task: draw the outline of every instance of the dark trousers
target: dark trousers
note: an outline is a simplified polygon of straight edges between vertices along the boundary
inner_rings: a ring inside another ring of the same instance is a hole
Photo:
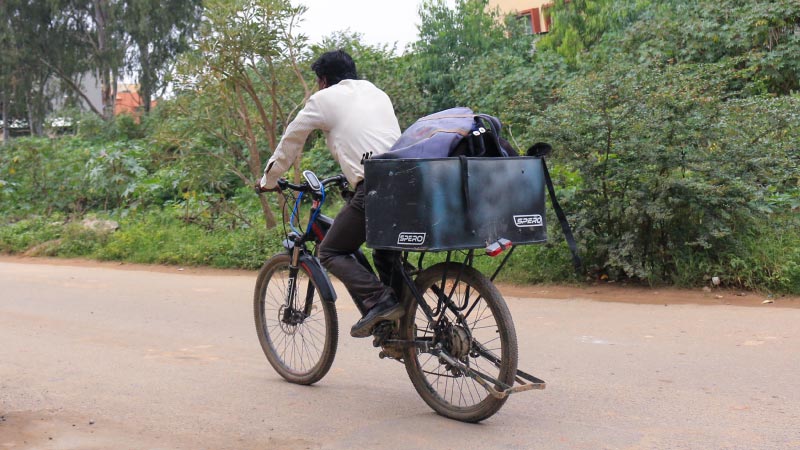
[[[395,296],[392,289],[383,284],[379,278],[371,271],[358,262],[354,254],[366,240],[365,212],[364,201],[364,188],[363,183],[359,183],[356,187],[354,195],[342,209],[336,217],[333,224],[320,245],[319,254],[321,262],[326,269],[344,283],[356,303],[361,306],[361,310],[369,310],[378,303]],[[376,250],[373,254],[373,259],[382,279],[386,278],[391,271],[392,259],[397,252]]]

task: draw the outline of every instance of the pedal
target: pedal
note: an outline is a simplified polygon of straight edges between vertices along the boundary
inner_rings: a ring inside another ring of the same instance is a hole
[[[399,362],[403,362],[404,353],[403,348],[397,344],[397,337],[396,330],[394,326],[394,322],[390,322],[386,321],[377,325],[373,331],[373,347],[382,347],[379,356],[382,359],[393,359]]]
[[[373,338],[373,346],[377,348],[382,346],[390,339],[393,332],[394,331],[393,322],[385,321],[376,325],[372,332]]]

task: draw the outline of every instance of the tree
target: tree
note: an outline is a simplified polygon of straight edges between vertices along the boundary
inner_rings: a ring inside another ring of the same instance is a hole
[[[20,96],[24,101],[32,133],[41,134],[45,116],[51,107],[53,97],[63,92],[52,80],[59,79],[67,90],[84,99],[87,106],[100,115],[110,117],[113,112],[114,91],[116,76],[119,72],[120,50],[113,27],[112,6],[107,0],[8,0],[3,4],[4,14],[8,22],[8,32],[14,40],[15,48],[10,50],[18,56],[14,60],[14,72]],[[90,71],[95,71],[101,80],[105,112],[96,110],[80,87],[80,78]]]
[[[10,104],[12,92],[10,87],[12,82],[12,69],[15,65],[16,55],[13,35],[11,31],[10,14],[7,8],[7,0],[0,0],[0,87],[0,103],[2,107],[1,113],[3,120],[1,125],[3,129],[3,142],[5,146],[10,138],[9,128],[10,124]]]
[[[607,34],[614,34],[625,29],[645,11],[653,5],[652,0],[556,0],[552,12],[552,24],[550,30],[537,45],[538,49],[556,51],[570,66],[575,67],[586,54]]]
[[[39,134],[54,97],[67,93],[69,97],[82,100],[83,105],[105,119],[113,118],[118,80],[122,74],[127,54],[130,67],[138,68],[146,110],[154,93],[164,86],[166,72],[178,53],[186,49],[188,36],[199,19],[201,0],[172,0],[168,2],[121,0],[4,0],[2,4],[4,35],[7,41],[12,38],[15,45],[1,49],[4,60],[16,55],[10,70],[4,67],[4,80],[16,80],[21,98],[17,98],[13,92],[5,95],[25,104],[32,132]],[[82,80],[92,75],[100,82],[101,108],[95,107],[82,86]],[[60,80],[60,85],[53,82],[54,78]],[[13,77],[9,72],[23,75]],[[9,82],[3,85],[9,91]]]
[[[498,11],[488,9],[488,0],[457,0],[454,9],[449,8],[444,0],[424,0],[419,8],[420,19],[419,32],[419,40],[412,45],[418,64],[417,70],[418,82],[425,95],[429,97],[432,110],[440,110],[457,106],[452,92],[459,83],[466,80],[461,73],[476,58],[505,43],[505,30]]]
[[[530,129],[530,121],[537,114],[556,101],[556,89],[562,86],[568,80],[570,75],[563,58],[551,51],[532,51],[538,41],[538,37],[531,36],[523,29],[521,21],[515,16],[511,15],[506,18],[506,39],[485,53],[477,56],[461,71],[461,82],[453,89],[453,96],[457,104],[468,106],[475,110],[489,113],[498,116],[504,124],[504,136],[516,142],[524,150],[525,142],[535,138],[535,130]]]
[[[724,274],[732,269],[723,262],[736,252],[742,238],[758,233],[757,223],[769,221],[767,205],[788,193],[797,195],[796,144],[800,103],[795,100],[760,97],[746,101],[734,99],[727,89],[739,75],[733,61],[711,64],[683,64],[655,66],[620,64],[572,80],[559,92],[560,101],[535,119],[534,125],[559,151],[556,155],[567,168],[558,171],[573,176],[576,190],[565,208],[574,212],[573,223],[595,269],[614,278],[630,278],[655,282],[676,281],[679,276],[698,284],[707,273],[681,263],[701,259],[709,266],[716,263]]]
[[[84,100],[84,104],[104,119],[109,120],[113,117],[117,90],[117,83],[122,71],[126,46],[125,38],[120,23],[121,7],[116,0],[51,0],[47,2],[55,7],[51,21],[57,29],[57,37],[51,40],[47,45],[54,50],[49,54],[42,57],[43,62],[56,73],[66,87],[74,94]],[[89,73],[93,74],[100,83],[101,99],[101,110],[95,109],[81,85],[81,80]]]
[[[139,91],[145,113],[149,113],[152,99],[159,90],[166,85],[168,74],[177,56],[188,49],[188,41],[200,19],[201,11],[201,0],[170,0],[166,1],[146,0],[121,0],[123,29],[131,41],[133,51],[128,65],[138,75]]]
[[[62,41],[61,31],[54,18],[58,10],[57,4],[47,2],[26,0],[9,0],[3,5],[8,19],[8,30],[15,48],[9,50],[12,64],[10,81],[12,94],[12,102],[22,105],[32,134],[42,135],[44,119],[51,106],[49,92],[46,91],[54,75],[53,66],[48,62],[64,56],[50,43]]]
[[[239,177],[243,184],[251,186],[262,176],[264,156],[276,147],[280,135],[294,115],[311,94],[311,90],[299,65],[300,56],[305,44],[305,37],[293,35],[293,28],[306,8],[292,6],[288,0],[212,0],[207,3],[204,18],[200,25],[194,51],[187,55],[180,71],[193,92],[188,96],[202,96],[211,99],[212,109],[207,101],[205,110],[184,110],[196,120],[196,125],[222,142],[223,152],[206,149],[211,156],[221,159]],[[261,204],[268,229],[277,223],[265,196],[260,196]],[[299,170],[299,161],[294,167]]]
[[[771,93],[785,95],[800,89],[800,20],[800,3],[795,0],[758,0],[743,2],[732,0],[704,0],[700,1],[674,0],[651,8],[647,16],[633,24],[614,45],[616,57],[632,60],[647,64],[712,63],[733,58],[744,76],[743,80],[749,94]],[[733,83],[732,87],[738,88],[744,83]]]

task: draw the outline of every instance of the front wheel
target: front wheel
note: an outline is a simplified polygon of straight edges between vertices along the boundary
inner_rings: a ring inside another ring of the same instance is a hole
[[[319,381],[329,370],[334,359],[338,341],[338,323],[336,311],[333,303],[323,300],[313,279],[303,266],[292,270],[290,255],[280,254],[269,259],[259,271],[254,297],[254,318],[259,340],[266,357],[275,370],[289,382],[306,385]]]
[[[402,326],[403,338],[418,344],[405,349],[405,363],[408,375],[421,398],[440,415],[466,422],[478,422],[491,416],[501,408],[507,398],[496,398],[475,378],[474,373],[481,373],[509,386],[513,385],[517,368],[518,350],[515,330],[510,313],[502,296],[489,279],[471,267],[453,263],[440,263],[425,270],[416,278],[416,286],[423,299],[434,313],[436,320],[431,324],[413,297],[405,299],[407,307]],[[442,298],[451,299],[448,307]]]

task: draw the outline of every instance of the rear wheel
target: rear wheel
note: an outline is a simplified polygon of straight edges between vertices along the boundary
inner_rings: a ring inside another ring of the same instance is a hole
[[[294,272],[290,266],[291,260],[288,254],[279,254],[267,261],[259,272],[254,295],[254,317],[260,343],[269,362],[282,377],[293,383],[308,385],[320,380],[329,370],[334,359],[338,341],[338,321],[334,304],[323,300],[312,278],[301,265]]]
[[[402,323],[404,339],[427,344],[405,348],[405,363],[407,372],[416,390],[426,403],[438,413],[450,418],[467,422],[476,422],[486,419],[498,411],[507,400],[494,397],[475,378],[468,375],[465,367],[493,378],[509,386],[513,385],[517,368],[518,350],[514,326],[505,301],[490,280],[472,267],[451,263],[441,263],[424,270],[416,279],[416,286],[427,305],[434,311],[436,321],[431,325],[415,299],[407,298],[407,309]],[[440,294],[451,297],[452,304],[448,307],[439,302]],[[494,385],[495,390],[503,390],[500,386]],[[446,356],[436,355],[441,350]]]

